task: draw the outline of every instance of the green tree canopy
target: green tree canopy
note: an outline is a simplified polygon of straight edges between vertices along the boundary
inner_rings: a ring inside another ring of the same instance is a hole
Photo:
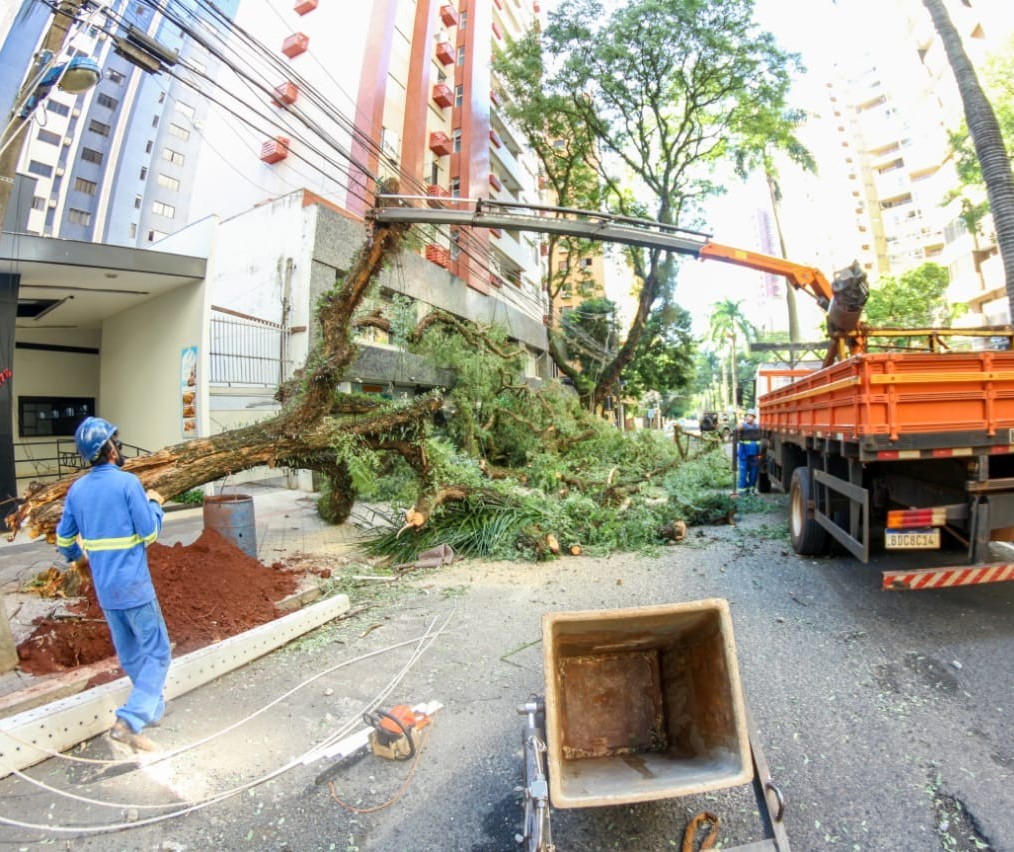
[[[628,0],[607,5],[599,0],[566,0],[552,13],[539,41],[510,44],[506,57],[526,59],[513,67],[527,75],[527,85],[514,76],[512,94],[521,112],[530,116],[525,133],[543,133],[548,114],[567,121],[562,137],[580,147],[583,162],[598,172],[601,209],[623,216],[652,219],[670,225],[695,225],[701,200],[720,191],[713,172],[718,162],[748,160],[750,151],[769,142],[754,133],[757,126],[771,127],[773,135],[786,113],[790,69],[798,63],[796,57],[781,50],[770,33],[760,31],[753,21],[753,0]],[[614,389],[649,329],[648,319],[658,303],[667,304],[676,278],[672,255],[658,250],[630,249],[628,259],[639,284],[637,308],[630,327],[612,360],[603,367],[588,400],[594,405]]]
[[[945,297],[949,279],[946,269],[935,263],[926,263],[916,269],[903,273],[898,277],[886,276],[881,278],[876,287],[872,289],[865,308],[867,322],[875,328],[892,328],[949,327],[957,314],[958,308]]]

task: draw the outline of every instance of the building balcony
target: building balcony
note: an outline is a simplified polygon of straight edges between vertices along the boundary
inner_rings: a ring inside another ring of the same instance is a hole
[[[448,189],[434,184],[432,184],[427,187],[426,195],[436,199],[450,198],[450,193]],[[429,206],[438,208],[444,205],[440,202],[435,200],[427,202]]]
[[[288,81],[275,87],[272,102],[277,106],[285,106],[293,104],[297,101],[299,93],[298,85],[294,82]]]
[[[260,154],[260,159],[267,164],[274,164],[286,158],[289,152],[290,139],[285,137],[277,137],[263,143]]]
[[[492,24],[492,30],[497,40],[503,40],[503,32],[501,27],[495,20]]]
[[[489,95],[490,101],[492,105],[499,107],[501,104],[501,99],[498,93],[493,89],[491,89]]]
[[[450,4],[445,4],[440,7],[439,15],[445,27],[457,26],[459,19],[457,10]]]
[[[297,0],[294,6],[294,11],[301,16],[306,14],[316,9],[319,4],[319,0]]]
[[[447,269],[450,264],[450,252],[448,248],[434,244],[427,244],[425,251],[425,256],[427,260]]]
[[[453,144],[451,138],[445,133],[440,131],[430,132],[429,143],[429,148],[437,157],[449,155],[453,152]]]
[[[444,83],[439,83],[434,85],[432,92],[433,101],[442,108],[453,106],[454,96],[452,89]]]
[[[300,32],[296,32],[284,39],[281,52],[291,59],[305,52],[308,48],[309,40],[309,36]]]
[[[451,65],[455,59],[455,53],[453,45],[448,41],[439,41],[436,47],[436,58],[443,66]]]

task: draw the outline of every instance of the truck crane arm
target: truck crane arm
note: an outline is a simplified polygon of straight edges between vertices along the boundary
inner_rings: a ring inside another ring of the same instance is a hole
[[[434,197],[390,194],[379,194],[377,207],[370,211],[369,218],[378,225],[397,223],[454,225],[539,232],[639,246],[738,265],[783,276],[795,287],[809,293],[828,314],[828,332],[830,337],[840,342],[859,327],[860,314],[868,296],[866,276],[857,263],[837,272],[832,283],[817,269],[772,256],[734,248],[710,241],[709,235],[657,222],[573,209],[476,199],[452,199],[453,207],[432,207]],[[852,337],[849,346],[860,346],[859,339]],[[427,206],[413,206],[418,202],[426,202]]]
[[[699,248],[698,255],[701,259],[710,259],[782,276],[795,288],[808,292],[828,315],[828,332],[833,337],[839,337],[857,329],[862,310],[868,297],[868,288],[865,274],[857,262],[835,273],[834,282],[829,282],[822,272],[818,269],[776,257],[708,241]]]

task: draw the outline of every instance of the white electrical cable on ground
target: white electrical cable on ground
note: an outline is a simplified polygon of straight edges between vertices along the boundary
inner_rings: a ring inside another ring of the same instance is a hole
[[[417,647],[408,661],[375,698],[369,702],[356,718],[343,724],[337,732],[277,769],[234,788],[191,802],[174,802],[166,806],[150,805],[114,804],[79,796],[48,786],[17,771],[13,774],[58,795],[88,803],[122,808],[147,809],[170,806],[175,807],[184,804],[189,806],[174,811],[131,822],[89,826],[67,826],[31,823],[0,815],[0,823],[22,828],[67,834],[90,835],[122,830],[153,824],[184,815],[225,800],[277,777],[298,765],[309,762],[326,747],[339,739],[356,725],[363,713],[378,706],[408,672],[412,666],[443,632],[454,615],[453,611],[435,631],[435,620],[423,636],[370,652],[332,667],[313,676],[249,716],[209,737],[143,764],[142,768],[205,743],[248,721],[320,677],[341,668],[399,647],[415,643]],[[136,760],[118,761],[91,761],[86,762],[115,763],[136,763]],[[65,755],[55,754],[66,759],[86,760]]]

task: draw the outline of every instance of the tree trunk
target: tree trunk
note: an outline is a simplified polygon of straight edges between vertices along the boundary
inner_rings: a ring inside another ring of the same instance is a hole
[[[780,219],[779,191],[776,179],[770,170],[766,170],[765,175],[769,192],[774,223],[779,245],[780,257],[788,259],[783,230]],[[786,279],[786,303],[788,316],[789,336],[790,343],[794,344],[800,341],[798,313],[795,288]]]
[[[980,84],[975,71],[964,49],[961,38],[954,26],[942,0],[923,0],[942,42],[956,81],[964,108],[965,117],[980,165],[994,222],[1005,275],[1005,286],[1009,302],[1009,312],[1014,310],[1014,176],[995,113]]]

